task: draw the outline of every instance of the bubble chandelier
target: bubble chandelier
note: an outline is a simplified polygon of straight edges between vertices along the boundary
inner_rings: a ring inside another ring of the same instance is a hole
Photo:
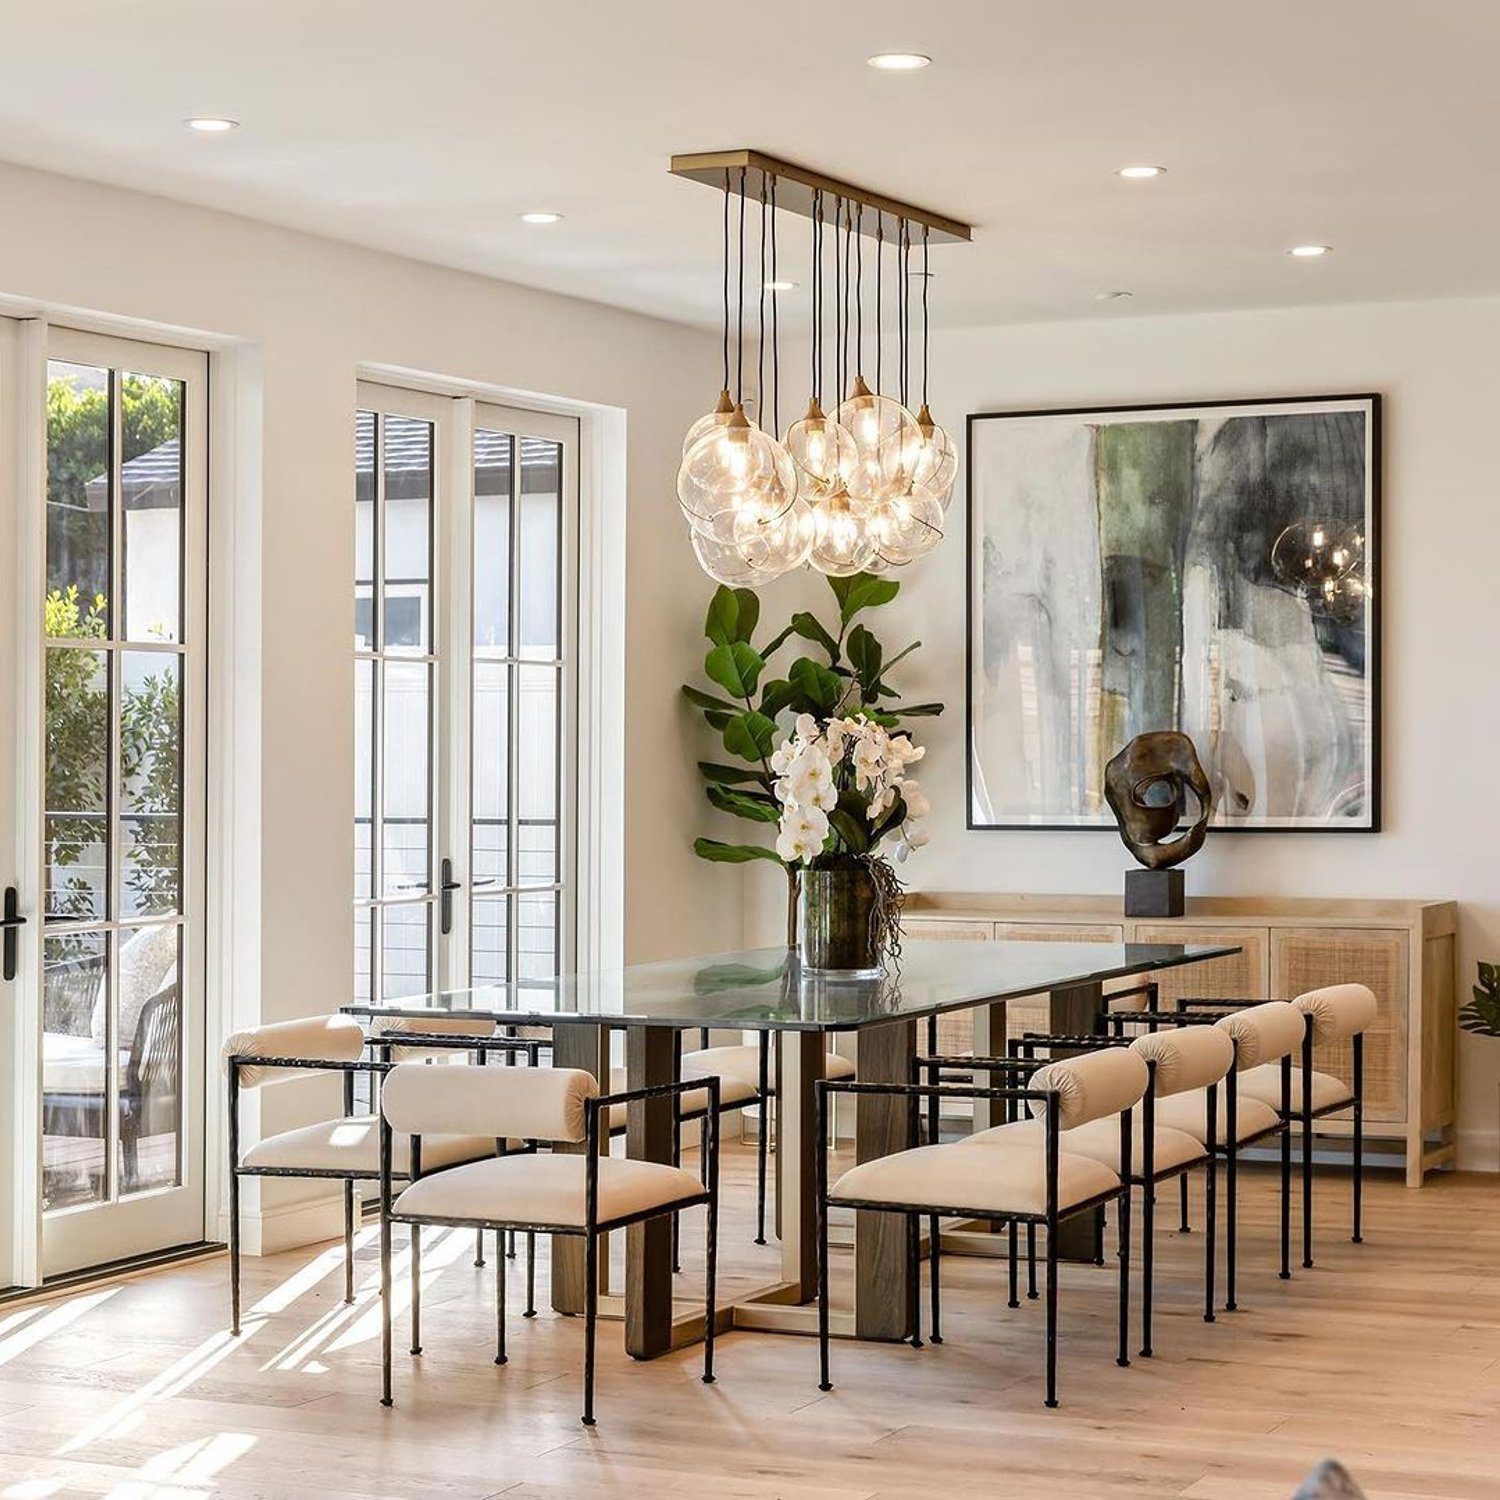
[[[959,465],[953,437],[932,418],[928,398],[928,253],[931,240],[968,240],[969,228],[751,151],[673,158],[673,172],[716,186],[723,192],[721,389],[716,404],[687,431],[677,482],[678,499],[695,555],[706,573],[722,584],[755,588],[803,565],[833,577],[905,567],[941,542]],[[790,289],[780,276],[777,218],[788,210],[811,220],[810,359],[807,406],[783,432],[781,425],[779,307],[773,294],[767,333],[766,292]],[[759,203],[759,290],[752,392],[747,391],[745,301],[747,200]],[[912,414],[912,253],[920,235],[920,410]],[[892,241],[894,370],[887,388],[886,241]],[[864,264],[868,237],[875,242],[873,282],[867,294]],[[873,349],[865,342],[866,303],[873,304]],[[832,364],[832,393],[823,381]]]

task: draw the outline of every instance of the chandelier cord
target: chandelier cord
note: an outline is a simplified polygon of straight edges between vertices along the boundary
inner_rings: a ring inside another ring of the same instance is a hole
[[[876,300],[875,336],[876,340],[875,362],[876,392],[883,390],[883,249],[884,241],[883,222],[884,218],[883,211],[877,211]]]
[[[730,172],[726,168],[724,187],[722,258],[723,271],[722,282],[722,390],[727,392],[729,388],[730,357],[729,352],[730,310],[729,273],[730,257],[730,215],[731,183]]]
[[[863,323],[862,262],[863,206],[861,202],[851,229],[855,238],[854,249],[856,274],[855,297],[855,373],[862,378],[863,368]]]
[[[929,248],[929,226],[923,225],[922,296],[922,403],[925,408],[928,404],[929,338],[928,290],[930,278],[928,254]]]
[[[772,436],[780,439],[781,431],[779,417],[779,292],[772,291]],[[779,284],[777,242],[776,180],[773,174],[770,182],[771,281]]]
[[[821,365],[820,310],[822,273],[821,232],[822,193],[819,189],[814,191],[812,233],[812,268],[810,352],[811,358],[810,389],[814,400],[821,400]]]
[[[838,366],[836,400],[841,400],[847,387],[848,361],[848,260],[849,250],[845,201],[840,197],[835,222],[835,319],[836,354]]]
[[[908,403],[909,327],[909,235],[907,222],[903,218],[901,222],[897,269],[898,335],[898,346],[900,399],[903,406]]]
[[[746,172],[741,167],[739,177],[738,256],[737,263],[738,298],[736,372],[736,405],[743,405],[744,321],[744,205]]]
[[[765,337],[767,282],[766,256],[767,252],[767,228],[766,224],[767,204],[766,177],[763,172],[760,185],[759,284],[757,339],[756,407],[755,416],[756,424],[764,430],[765,408],[764,392],[765,384]]]

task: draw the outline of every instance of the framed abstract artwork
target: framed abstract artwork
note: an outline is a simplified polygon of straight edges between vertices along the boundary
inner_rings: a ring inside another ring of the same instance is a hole
[[[1179,729],[1192,737],[1214,789],[1213,827],[1240,830],[1375,831],[1380,826],[1379,607],[1380,400],[1376,394],[1092,409],[982,413],[968,417],[968,819],[970,828],[1114,828],[1103,793],[1103,766],[1131,737],[1149,730]]]

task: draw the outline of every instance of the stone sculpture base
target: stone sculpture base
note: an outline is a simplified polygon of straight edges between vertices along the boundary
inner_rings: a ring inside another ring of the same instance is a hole
[[[1185,911],[1185,876],[1181,869],[1136,869],[1125,872],[1124,914],[1133,917],[1181,917]]]

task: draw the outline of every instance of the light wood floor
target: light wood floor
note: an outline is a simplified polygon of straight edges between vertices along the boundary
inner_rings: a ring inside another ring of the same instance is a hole
[[[362,1233],[358,1305],[344,1308],[337,1245],[248,1263],[245,1334],[236,1342],[225,1334],[227,1265],[215,1260],[0,1313],[0,1500],[107,1494],[125,1500],[234,1496],[699,1496],[842,1500],[927,1496],[1180,1496],[1187,1500],[1283,1500],[1319,1457],[1340,1455],[1374,1497],[1498,1497],[1500,1482],[1500,1180],[1456,1175],[1413,1193],[1381,1174],[1369,1190],[1365,1246],[1346,1241],[1347,1182],[1335,1173],[1320,1182],[1324,1216],[1318,1267],[1283,1285],[1275,1279],[1272,1180],[1246,1173],[1241,1311],[1207,1327],[1199,1316],[1201,1234],[1159,1233],[1157,1357],[1122,1370],[1112,1363],[1113,1277],[1107,1270],[1067,1267],[1062,1284],[1061,1411],[1041,1406],[1041,1306],[1005,1309],[1000,1263],[945,1259],[945,1346],[933,1349],[835,1344],[833,1394],[817,1392],[813,1341],[739,1332],[721,1341],[718,1386],[701,1386],[695,1351],[638,1366],[623,1355],[618,1324],[601,1326],[598,1428],[578,1425],[582,1325],[546,1313],[522,1321],[520,1277],[511,1280],[511,1364],[492,1366],[492,1273],[472,1269],[472,1234],[434,1235],[427,1263],[423,1357],[397,1356],[395,1409],[378,1406],[374,1230]],[[720,1259],[731,1292],[772,1278],[776,1251],[748,1244],[753,1156],[736,1148],[725,1161],[729,1194]],[[684,1297],[699,1287],[698,1226],[685,1239]]]

